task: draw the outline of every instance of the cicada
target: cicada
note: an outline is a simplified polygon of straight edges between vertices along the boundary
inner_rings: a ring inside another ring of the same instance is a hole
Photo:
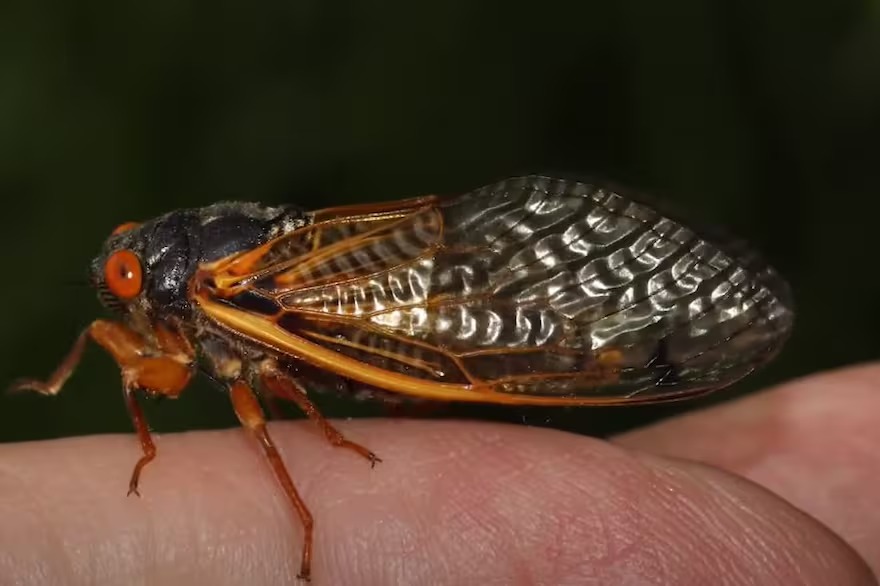
[[[307,211],[298,206],[232,202],[174,211],[142,223],[125,223],[111,233],[89,270],[100,300],[117,318],[92,322],[48,381],[24,380],[14,386],[55,396],[73,371],[89,338],[107,350],[120,366],[125,400],[144,453],[133,469],[128,491],[136,494],[141,471],[157,454],[135,392],[176,398],[200,370],[225,386],[241,424],[256,436],[287,498],[305,527],[299,576],[310,577],[313,520],[268,433],[261,398],[292,401],[319,425],[333,445],[350,448],[374,464],[379,460],[372,451],[344,437],[318,410],[309,398],[309,372],[322,372],[344,381],[353,394],[440,401],[581,406],[658,402],[689,397],[731,385],[775,356],[791,331],[794,314],[787,282],[746,245],[705,233],[616,188],[602,184],[539,176],[512,178],[460,195],[433,195],[392,202]]]

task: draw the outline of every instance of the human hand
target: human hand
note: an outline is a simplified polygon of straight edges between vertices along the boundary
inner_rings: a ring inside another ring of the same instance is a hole
[[[705,584],[840,585],[877,584],[868,567],[880,569],[880,509],[875,502],[880,479],[880,366],[869,365],[808,377],[758,395],[630,433],[607,442],[544,429],[467,422],[353,421],[338,426],[349,437],[375,450],[384,460],[374,470],[347,450],[335,450],[306,422],[271,424],[272,432],[316,521],[313,584],[352,585],[440,584],[469,585]],[[140,497],[126,497],[129,472],[139,454],[135,436],[103,436],[0,446],[0,584],[80,585],[296,584],[302,533],[257,447],[245,431],[231,430],[157,436],[158,458],[144,471]]]

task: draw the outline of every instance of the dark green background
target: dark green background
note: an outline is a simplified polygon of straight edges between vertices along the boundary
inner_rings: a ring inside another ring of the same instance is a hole
[[[306,1],[225,4],[156,0],[142,3],[33,1],[4,2],[0,10],[0,193],[3,197],[0,380],[50,373],[82,327],[102,313],[92,291],[76,284],[103,238],[118,223],[227,198],[298,202],[309,207],[467,190],[508,175],[545,170],[600,174],[657,194],[752,240],[789,277],[799,306],[796,333],[778,362],[714,400],[728,398],[790,377],[876,357],[880,307],[878,267],[880,92],[880,4],[866,0],[691,2],[538,2],[529,7],[471,1],[362,3]],[[0,398],[0,442],[129,430],[115,365],[93,347],[63,394],[52,399],[29,395]],[[202,383],[176,403],[150,407],[153,426],[161,431],[234,425],[232,413],[223,395]],[[629,410],[460,412],[603,433],[671,412],[668,408]],[[360,414],[357,406],[341,400],[330,405],[332,415]]]

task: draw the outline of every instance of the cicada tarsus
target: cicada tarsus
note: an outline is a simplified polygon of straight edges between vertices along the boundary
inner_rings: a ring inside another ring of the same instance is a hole
[[[794,318],[787,282],[747,246],[708,235],[615,188],[536,175],[505,180],[462,195],[419,197],[402,201],[305,211],[298,206],[229,202],[171,212],[146,222],[123,224],[111,234],[90,266],[90,279],[103,303],[118,319],[93,321],[83,332],[57,370],[47,381],[23,380],[13,386],[55,396],[72,373],[89,337],[107,350],[120,366],[127,406],[144,452],[130,476],[130,493],[137,491],[140,473],[157,454],[135,393],[176,398],[200,369],[226,387],[240,423],[258,438],[269,464],[305,528],[300,577],[309,578],[312,556],[312,517],[298,493],[267,430],[261,397],[292,401],[316,422],[334,445],[352,449],[374,464],[379,460],[372,451],[348,439],[320,414],[309,398],[308,368],[348,381],[351,392],[429,400],[525,405],[602,405],[668,401],[693,396],[732,384],[772,358],[787,339]]]

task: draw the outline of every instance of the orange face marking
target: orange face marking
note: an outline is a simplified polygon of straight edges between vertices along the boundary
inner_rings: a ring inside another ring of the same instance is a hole
[[[116,227],[110,234],[114,236],[128,231],[138,226],[140,224],[137,222],[125,222]]]
[[[137,296],[141,291],[143,284],[143,270],[139,259],[133,251],[123,249],[112,253],[105,263],[104,274],[105,281],[111,293],[121,299],[130,299]]]

